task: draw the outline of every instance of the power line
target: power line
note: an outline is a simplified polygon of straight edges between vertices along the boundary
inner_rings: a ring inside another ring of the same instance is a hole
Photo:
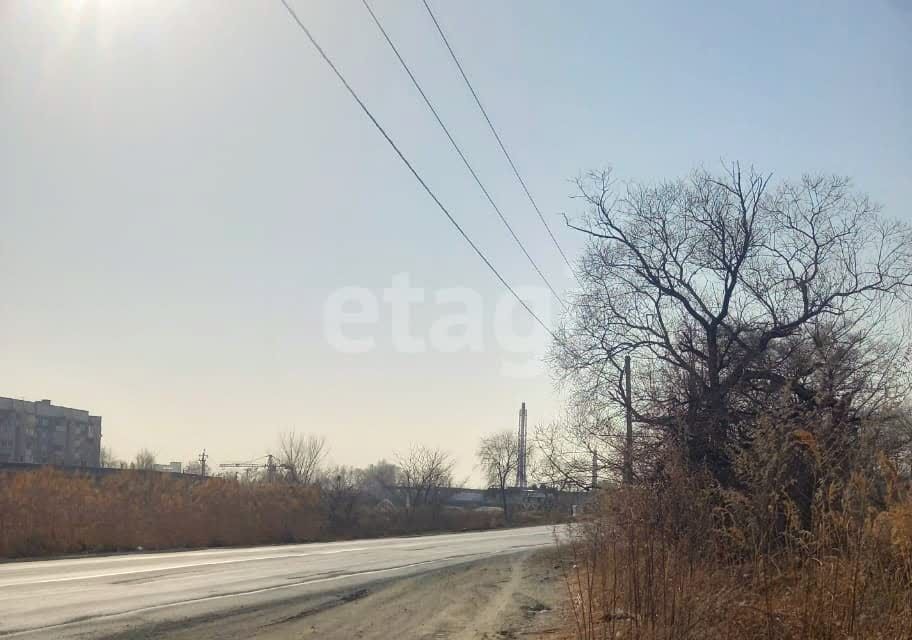
[[[514,174],[564,261],[576,277],[574,269],[546,221],[540,209],[519,172],[513,160],[491,120],[479,97],[442,29],[427,0],[422,0],[425,7],[468,88],[502,151],[509,163]]]
[[[527,250],[507,220],[470,163],[420,84],[370,5],[367,0],[361,1],[371,16],[375,24],[393,51],[427,106],[446,135],[455,150],[496,213],[539,276],[562,306],[566,309],[566,305]]]
[[[516,292],[479,248],[471,239],[443,204],[361,99],[332,60],[320,45],[289,4],[287,0],[279,0],[324,61],[330,68],[375,127],[381,134],[422,187],[459,233],[503,285],[542,328],[556,340],[560,342],[558,337],[541,319]]]

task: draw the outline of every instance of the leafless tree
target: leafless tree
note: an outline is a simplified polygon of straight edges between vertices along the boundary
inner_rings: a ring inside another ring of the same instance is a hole
[[[320,467],[328,452],[325,437],[309,434],[300,434],[293,430],[281,434],[279,440],[279,449],[275,457],[278,465],[287,472],[287,476],[291,482],[308,485],[314,483],[317,477]]]
[[[131,466],[136,469],[143,470],[149,470],[154,469],[156,462],[156,455],[148,449],[143,448],[137,453]]]
[[[99,467],[104,468],[120,468],[123,464],[113,453],[110,447],[102,446],[100,450],[99,463]]]
[[[618,436],[606,425],[598,422],[586,423],[568,417],[535,427],[532,437],[532,449],[536,454],[531,468],[534,481],[562,491],[589,490],[593,481],[593,462],[599,477],[603,479],[610,469],[614,472],[619,466],[620,453]]]
[[[455,463],[451,455],[440,449],[434,449],[421,445],[414,445],[406,452],[397,456],[400,489],[405,492],[409,511],[425,506],[438,507],[454,485],[453,472]]]
[[[385,460],[380,460],[364,469],[361,476],[361,491],[373,501],[380,501],[394,498],[399,469],[396,465]]]
[[[578,181],[580,196],[588,207],[586,222],[570,224],[591,240],[581,263],[582,291],[560,333],[554,352],[554,363],[581,398],[617,414],[624,405],[623,356],[632,356],[635,372],[632,394],[633,416],[641,429],[676,440],[692,462],[705,466],[725,481],[730,467],[727,452],[744,424],[774,395],[787,391],[805,402],[816,402],[829,367],[839,362],[844,390],[832,389],[830,403],[844,401],[876,411],[898,402],[905,380],[871,380],[862,361],[876,344],[878,368],[882,373],[908,370],[897,363],[909,354],[885,329],[912,286],[912,236],[907,226],[880,218],[877,207],[865,196],[853,192],[848,178],[816,175],[774,184],[771,177],[733,165],[722,176],[698,170],[684,180],[617,187],[608,172],[594,173]],[[854,342],[854,363],[838,357]],[[860,375],[846,376],[847,366]]]
[[[517,434],[507,430],[482,438],[477,453],[479,464],[490,486],[498,488],[500,494],[505,517],[509,522],[510,516],[508,508],[507,489],[510,483],[510,479],[516,472],[519,454],[519,444]]]
[[[320,495],[328,520],[330,531],[339,534],[349,533],[354,530],[356,523],[356,511],[359,501],[362,496],[363,470],[341,465],[323,470],[317,475],[317,483],[320,488]]]

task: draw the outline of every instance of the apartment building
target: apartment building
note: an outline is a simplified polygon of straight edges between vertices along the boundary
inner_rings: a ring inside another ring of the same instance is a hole
[[[19,462],[94,467],[99,466],[101,442],[101,417],[90,415],[88,411],[53,405],[49,399],[36,402],[0,397],[0,462]]]

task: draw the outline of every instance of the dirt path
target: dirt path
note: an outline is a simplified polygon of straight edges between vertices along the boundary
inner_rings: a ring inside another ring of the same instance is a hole
[[[528,558],[523,556],[513,556],[509,571],[509,576],[506,580],[495,585],[495,592],[484,602],[479,603],[480,607],[474,614],[469,616],[465,628],[452,637],[459,640],[469,640],[487,635],[494,629],[501,631],[502,623],[508,618],[515,600],[522,596],[521,589],[524,566],[528,564]],[[536,601],[531,606],[544,605]]]
[[[561,575],[550,552],[526,552],[488,559],[349,591],[341,591],[316,601],[289,602],[265,611],[247,611],[215,620],[189,621],[182,625],[143,634],[145,638],[212,640],[243,637],[264,640],[291,640],[308,639],[333,640],[460,640],[526,638],[563,639],[561,609],[564,595]]]

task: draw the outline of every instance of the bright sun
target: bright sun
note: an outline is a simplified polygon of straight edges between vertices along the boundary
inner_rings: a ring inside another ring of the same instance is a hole
[[[109,49],[116,35],[125,30],[129,31],[142,30],[149,20],[163,18],[176,3],[165,0],[64,0],[58,7],[56,17],[67,31],[67,40],[74,37],[84,29],[89,28],[94,32],[95,46],[101,49]]]

